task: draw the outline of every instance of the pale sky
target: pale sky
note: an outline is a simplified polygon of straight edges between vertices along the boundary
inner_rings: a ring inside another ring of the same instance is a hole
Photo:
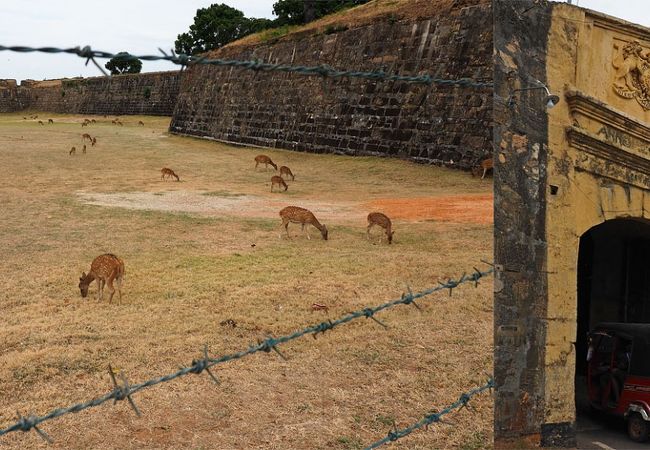
[[[272,18],[272,6],[275,0],[79,0],[0,0],[0,45],[8,45],[69,47],[90,45],[93,49],[111,52],[127,51],[133,54],[158,54],[158,47],[170,51],[178,34],[188,31],[197,9],[206,7],[213,3],[225,3],[243,11],[246,16]],[[0,79],[46,79],[80,76],[98,76],[102,74],[91,63],[86,67],[83,60],[77,56],[61,54],[53,55],[38,53],[25,54],[3,51],[0,55]],[[650,0],[573,0],[573,4],[592,9],[650,27]],[[143,71],[173,70],[178,67],[168,62],[144,62]],[[108,60],[98,60],[102,67]]]

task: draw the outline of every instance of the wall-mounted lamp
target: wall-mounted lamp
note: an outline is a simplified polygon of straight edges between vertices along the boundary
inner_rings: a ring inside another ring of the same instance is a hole
[[[515,104],[514,94],[519,91],[523,91],[540,89],[544,89],[547,95],[544,101],[548,109],[553,107],[560,101],[560,97],[556,95],[550,93],[550,92],[546,86],[542,84],[541,86],[538,86],[523,88],[516,89],[512,91],[508,99],[508,106],[512,108]]]

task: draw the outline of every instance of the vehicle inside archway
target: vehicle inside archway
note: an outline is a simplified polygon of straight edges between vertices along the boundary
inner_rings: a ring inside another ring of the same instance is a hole
[[[578,418],[578,427],[596,420],[599,424],[623,431],[623,423],[619,418],[624,418],[630,437],[638,441],[647,440],[650,429],[650,221],[634,219],[617,219],[605,222],[589,230],[581,236],[578,261],[578,315],[576,349],[575,399]]]

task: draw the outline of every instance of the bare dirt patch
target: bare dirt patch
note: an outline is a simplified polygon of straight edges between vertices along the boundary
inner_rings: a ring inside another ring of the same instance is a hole
[[[380,198],[366,203],[346,201],[327,202],[305,199],[299,201],[300,205],[317,212],[318,216],[329,220],[359,222],[372,210],[379,210],[397,220],[409,222],[432,220],[461,223],[491,224],[493,219],[493,196],[489,194],[474,194],[433,197],[401,198]],[[225,216],[267,218],[276,218],[279,210],[295,201],[256,195],[230,195],[226,193],[218,195],[193,191],[178,190],[169,192],[95,193],[89,192],[77,192],[79,200],[85,204],[108,207],[189,213],[213,217]]]
[[[366,204],[372,209],[380,210],[392,218],[405,221],[434,220],[463,223],[493,224],[493,194],[475,194],[473,195],[456,195],[436,197],[377,199]]]

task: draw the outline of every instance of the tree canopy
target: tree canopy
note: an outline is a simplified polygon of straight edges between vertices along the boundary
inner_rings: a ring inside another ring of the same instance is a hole
[[[175,52],[194,55],[218,48],[247,35],[271,28],[287,25],[299,25],[345,8],[365,3],[370,0],[278,0],[273,6],[273,13],[278,17],[274,20],[259,18],[246,18],[243,12],[224,4],[213,4],[206,8],[198,9],[188,32],[179,34],[175,42]]]
[[[117,54],[104,65],[106,69],[110,70],[111,74],[115,75],[127,73],[140,73],[142,69],[142,64],[141,60],[137,59],[123,59],[123,55],[124,56],[129,54],[126,52],[121,52]]]
[[[228,43],[272,26],[272,21],[268,19],[246,18],[242,12],[225,4],[214,4],[206,8],[198,9],[189,31],[178,35],[175,45],[175,52],[194,55],[224,46]]]

